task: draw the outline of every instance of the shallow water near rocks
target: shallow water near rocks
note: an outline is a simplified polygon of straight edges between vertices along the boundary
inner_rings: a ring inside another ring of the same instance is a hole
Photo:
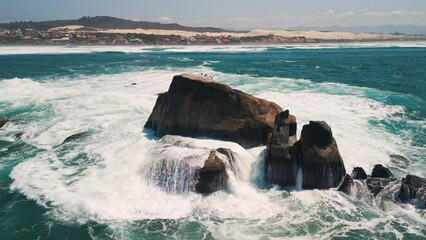
[[[409,205],[399,205],[389,199],[387,191],[374,201],[349,197],[333,189],[304,191],[296,187],[291,192],[264,183],[262,167],[264,148],[238,149],[243,157],[239,160],[240,177],[231,178],[225,190],[206,196],[187,192],[183,194],[170,193],[150,183],[141,169],[152,160],[150,153],[158,139],[142,128],[156,102],[157,94],[167,90],[173,76],[181,72],[205,73],[235,88],[275,102],[297,116],[299,136],[302,125],[311,120],[324,120],[330,125],[349,173],[357,165],[370,173],[374,164],[380,163],[398,169],[394,173],[399,180],[406,172],[426,177],[426,71],[423,67],[426,63],[426,49],[423,45],[381,44],[377,45],[311,45],[280,47],[248,46],[214,47],[173,47],[153,48],[131,47],[26,47],[0,48],[0,116],[12,120],[5,130],[0,130],[0,239],[267,239],[295,238],[300,239],[426,239],[426,213]],[[410,162],[404,167],[388,158],[392,154],[404,155]],[[89,132],[86,137],[61,145],[67,137],[80,132]],[[21,141],[14,142],[14,135],[24,131]],[[195,145],[208,140],[193,140]]]

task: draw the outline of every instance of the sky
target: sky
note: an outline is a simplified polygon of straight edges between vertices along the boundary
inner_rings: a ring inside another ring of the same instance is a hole
[[[194,26],[209,26],[233,29],[261,28],[278,29],[301,26],[309,27],[316,26],[367,26],[390,25],[426,25],[426,0],[293,0],[177,0],[173,1],[159,0],[30,0],[0,0],[0,22],[21,21],[34,21],[64,19],[75,19],[84,16],[111,16],[134,20],[156,21],[166,23],[176,22],[183,25]]]

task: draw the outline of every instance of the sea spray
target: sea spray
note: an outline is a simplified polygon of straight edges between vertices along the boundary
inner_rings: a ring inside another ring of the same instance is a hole
[[[148,160],[140,166],[141,175],[145,178],[148,183],[159,186],[167,192],[174,193],[185,193],[195,191],[196,184],[199,180],[199,171],[204,165],[212,151],[224,164],[229,181],[234,184],[238,184],[234,181],[249,181],[250,169],[250,164],[255,161],[248,152],[236,143],[204,139],[197,139],[170,135],[166,135],[148,152]]]

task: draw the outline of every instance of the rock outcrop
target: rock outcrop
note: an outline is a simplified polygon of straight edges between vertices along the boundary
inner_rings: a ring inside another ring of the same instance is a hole
[[[275,116],[283,110],[275,103],[263,99],[257,98],[243,92],[231,88],[225,84],[219,83],[210,78],[198,75],[188,74],[182,74],[174,77],[168,91],[159,95],[153,110],[144,127],[153,130],[156,136],[161,137],[165,135],[177,135],[193,137],[205,137],[236,142],[245,147],[253,147],[262,144],[266,144],[269,133],[271,133],[274,124]]]
[[[367,175],[363,168],[359,167],[355,167],[352,172],[351,177],[354,179],[365,180],[367,179]]]
[[[419,208],[426,209],[426,178],[422,178],[417,176],[411,175],[407,175],[406,177],[402,179],[402,181],[399,194],[399,200],[402,202],[406,203],[410,203],[414,205]]]
[[[297,151],[295,144],[297,140],[296,133],[297,127],[296,118],[292,115],[290,115],[288,110],[280,113],[276,116],[274,127],[270,137],[269,138],[267,148],[266,160],[265,164],[266,178],[269,183],[276,184],[283,186],[294,186],[295,184],[298,166]]]
[[[337,187],[339,185],[346,173],[343,161],[334,138],[330,127],[326,122],[320,121],[309,121],[311,122],[303,127],[300,139],[298,142],[298,150],[300,154],[303,174],[303,180],[302,189],[325,189]]]

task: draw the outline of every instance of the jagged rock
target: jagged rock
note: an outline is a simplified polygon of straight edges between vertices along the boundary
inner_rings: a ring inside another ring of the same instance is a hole
[[[396,181],[396,179],[392,178],[370,178],[366,180],[366,182],[368,187],[372,193],[375,198],[386,186],[387,186],[392,182]]]
[[[159,95],[153,110],[144,127],[153,130],[156,136],[161,137],[165,135],[177,135],[193,137],[206,137],[236,142],[246,147],[253,147],[262,144],[266,144],[268,135],[272,130],[274,124],[275,116],[283,110],[276,104],[263,99],[257,98],[243,92],[231,88],[225,84],[219,83],[210,78],[198,75],[190,74],[182,74],[174,77],[168,91]]]
[[[325,189],[337,187],[346,173],[343,161],[338,149],[337,144],[332,134],[331,128],[326,122],[320,121],[312,121],[307,125],[303,126],[301,136],[298,142],[298,151],[301,158],[303,177],[302,189]]]
[[[338,188],[338,191],[344,192],[345,193],[349,195],[350,195],[351,191],[351,189],[354,185],[354,181],[352,177],[348,174],[346,174],[342,182]]]
[[[86,132],[82,132],[80,133],[74,134],[66,138],[61,144],[61,145],[71,142],[79,140],[86,137],[90,135],[90,133]]]
[[[400,155],[393,154],[389,155],[391,162],[398,166],[398,167],[403,168],[407,168],[410,164],[410,160]]]
[[[266,179],[269,183],[276,184],[283,186],[295,186],[298,165],[297,152],[297,146],[295,146],[297,139],[296,135],[297,125],[295,116],[289,114],[288,110],[280,113],[276,116],[273,130],[268,141],[267,150],[265,172],[266,170]]]
[[[422,178],[417,176],[411,175],[407,175],[406,178],[403,178],[402,181],[399,194],[399,200],[402,202],[406,203],[410,203],[418,207],[419,208],[426,208],[426,178]]]
[[[212,150],[208,158],[204,163],[204,166],[200,169],[198,171],[199,178],[197,183],[194,189],[199,193],[210,193],[221,190],[226,183],[227,177],[225,165],[222,160],[217,157],[215,153],[217,151]]]
[[[376,164],[378,165],[374,165],[373,172],[372,170],[371,178],[392,178],[393,176],[389,169],[380,164]]]
[[[0,129],[1,129],[5,128],[10,121],[9,119],[5,118],[0,118]]]
[[[363,180],[367,179],[367,175],[363,168],[359,167],[355,167],[352,172],[351,177],[354,179],[358,179]]]

